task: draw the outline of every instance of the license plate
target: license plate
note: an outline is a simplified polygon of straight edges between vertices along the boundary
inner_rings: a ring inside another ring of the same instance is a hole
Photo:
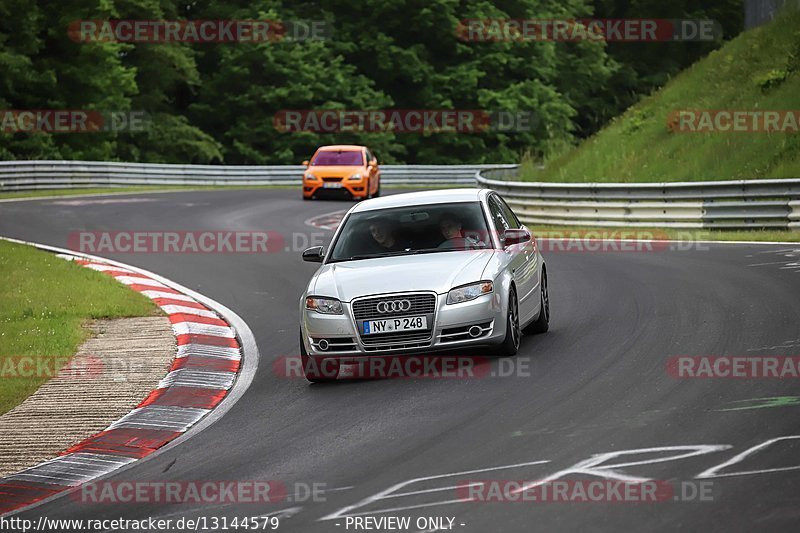
[[[391,332],[396,332],[422,330],[427,329],[427,316],[419,316],[395,318],[376,320],[368,320],[363,322],[363,334],[367,335]]]
[[[323,188],[332,189],[338,189],[342,188],[342,184],[339,182],[326,182],[323,184]]]

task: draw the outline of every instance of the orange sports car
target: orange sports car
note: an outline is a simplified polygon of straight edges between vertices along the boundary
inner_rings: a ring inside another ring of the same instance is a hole
[[[354,145],[333,145],[319,147],[310,161],[304,161],[303,165],[307,167],[303,175],[303,199],[307,200],[324,196],[339,197],[348,197],[358,200],[378,197],[380,193],[380,171],[377,160],[368,147]]]

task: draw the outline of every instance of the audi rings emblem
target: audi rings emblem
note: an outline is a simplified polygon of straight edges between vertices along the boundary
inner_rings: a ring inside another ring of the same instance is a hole
[[[376,305],[376,311],[379,313],[385,313],[402,312],[409,311],[412,305],[410,300],[405,299],[401,300],[381,301]]]

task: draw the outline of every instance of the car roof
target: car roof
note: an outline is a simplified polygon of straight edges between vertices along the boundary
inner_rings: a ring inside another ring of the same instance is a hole
[[[360,150],[364,148],[364,146],[356,145],[329,145],[325,146],[320,146],[317,151],[351,151]]]
[[[361,212],[388,208],[456,202],[462,202],[479,201],[487,189],[471,188],[433,190],[392,195],[364,201],[353,207],[352,212]]]

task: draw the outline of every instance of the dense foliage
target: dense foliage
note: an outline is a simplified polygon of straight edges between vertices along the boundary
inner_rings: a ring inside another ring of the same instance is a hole
[[[710,0],[706,9],[693,8],[694,1],[628,0],[360,0],[283,1],[279,0],[59,0],[3,0],[0,4],[0,109],[145,110],[150,118],[146,131],[87,133],[0,133],[1,159],[78,159],[189,163],[274,164],[299,163],[319,144],[360,142],[372,146],[382,162],[434,163],[513,162],[526,153],[541,158],[596,132],[609,119],[719,43],[701,45],[582,42],[466,42],[455,35],[461,19],[629,17],[710,17],[721,21],[729,38],[741,27],[741,7],[736,0]],[[297,42],[128,44],[75,42],[67,36],[70,23],[80,19],[215,20],[220,19],[325,20],[333,31],[329,39]],[[438,133],[348,132],[343,133],[279,132],[272,123],[275,112],[288,109],[393,109],[532,110],[537,120],[529,132]]]

